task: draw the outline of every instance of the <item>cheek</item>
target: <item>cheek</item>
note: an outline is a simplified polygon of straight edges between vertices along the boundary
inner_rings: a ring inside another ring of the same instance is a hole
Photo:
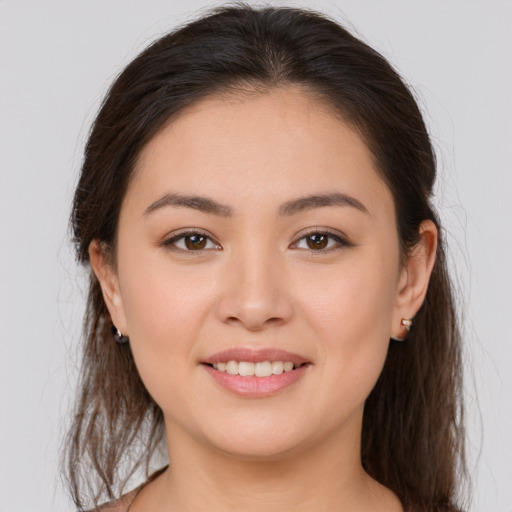
[[[118,262],[122,297],[128,324],[130,337],[143,338],[146,343],[156,342],[166,340],[175,342],[179,340],[182,345],[191,337],[187,333],[192,332],[201,322],[206,306],[211,300],[214,282],[211,274],[200,270],[197,265],[174,265],[164,249],[152,250],[145,248],[131,247],[124,251],[124,258]]]
[[[121,289],[132,351],[141,377],[151,394],[157,399],[159,393],[172,386],[178,377],[190,369],[197,360],[194,356],[200,332],[206,316],[211,307],[213,290],[210,284],[211,280],[190,267],[174,268],[163,258],[155,258],[150,261],[133,257],[133,261],[125,257],[125,262],[119,262]]]
[[[394,264],[390,264],[378,257],[354,259],[346,265],[341,265],[316,273],[314,290],[309,287],[309,292],[302,297],[301,304],[305,310],[309,310],[312,320],[318,325],[314,326],[329,339],[344,339],[347,343],[356,344],[368,334],[373,333],[377,336],[389,339],[389,327],[396,296],[396,274],[393,270]]]
[[[365,400],[380,374],[386,358],[390,334],[389,330],[396,290],[395,281],[397,276],[390,270],[395,267],[393,259],[387,262],[378,257],[351,261],[350,265],[337,267],[323,276],[317,275],[317,291],[302,299],[303,308],[312,328],[317,336],[318,357],[324,368],[323,378],[318,391],[331,387],[339,400],[352,402],[353,407]]]

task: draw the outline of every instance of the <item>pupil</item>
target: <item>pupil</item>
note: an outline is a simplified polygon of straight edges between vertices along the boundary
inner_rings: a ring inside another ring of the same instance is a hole
[[[206,237],[201,235],[190,235],[186,237],[185,242],[186,247],[191,250],[198,250],[203,249],[206,245]]]
[[[328,237],[325,235],[320,234],[316,234],[308,237],[308,244],[309,248],[314,249],[324,249],[327,245],[328,241]]]

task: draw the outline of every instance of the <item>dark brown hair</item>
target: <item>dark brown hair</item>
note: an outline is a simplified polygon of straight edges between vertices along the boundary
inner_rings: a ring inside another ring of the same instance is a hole
[[[365,405],[362,436],[362,463],[367,472],[398,495],[406,510],[437,511],[458,510],[456,496],[460,477],[465,474],[460,341],[456,310],[445,259],[443,233],[430,201],[436,173],[435,158],[426,127],[410,90],[383,57],[332,20],[312,11],[281,7],[254,8],[244,4],[221,7],[154,42],[124,69],[112,85],[92,127],[73,204],[72,225],[79,261],[88,266],[88,246],[96,238],[114,253],[120,208],[138,155],[151,138],[186,107],[207,96],[229,92],[264,91],[293,84],[307,88],[360,133],[373,153],[377,170],[393,194],[403,260],[418,241],[420,222],[430,218],[440,230],[437,257],[425,301],[415,319],[415,326],[406,343],[391,342],[384,369]],[[75,417],[66,445],[66,475],[77,508],[85,507],[84,497],[97,501],[116,497],[132,473],[147,464],[163,437],[163,419],[161,410],[148,393],[138,375],[129,346],[113,343],[110,318],[97,279],[92,273],[84,329],[84,352]]]

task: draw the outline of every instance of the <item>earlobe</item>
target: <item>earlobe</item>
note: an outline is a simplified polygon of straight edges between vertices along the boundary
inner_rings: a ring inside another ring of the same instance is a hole
[[[427,292],[430,278],[436,257],[438,233],[435,224],[430,220],[424,220],[419,228],[420,240],[417,245],[413,248],[405,266],[402,270],[397,291],[397,296],[392,320],[391,333],[391,337],[397,339],[402,339],[406,337],[407,331],[402,323],[402,319],[413,319],[423,303]]]
[[[115,326],[124,334],[127,332],[123,303],[120,291],[118,277],[114,267],[107,256],[106,249],[99,240],[93,240],[89,247],[89,255],[91,267],[100,284],[104,300]]]

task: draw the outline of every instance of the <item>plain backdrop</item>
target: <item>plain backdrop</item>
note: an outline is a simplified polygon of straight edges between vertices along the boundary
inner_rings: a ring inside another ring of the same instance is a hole
[[[128,61],[157,36],[194,17],[198,9],[219,4],[197,0],[60,0],[0,0],[0,512],[73,511],[59,480],[59,446],[68,416],[70,392],[75,384],[78,345],[85,290],[83,274],[76,265],[66,230],[70,204],[88,129],[108,85]],[[511,288],[512,220],[512,2],[508,0],[313,0],[272,3],[314,8],[338,19],[389,59],[415,91],[429,125],[438,156],[440,176],[435,200],[447,229],[453,271],[457,279],[464,311],[468,440],[474,497],[472,511],[512,511],[512,402]]]

